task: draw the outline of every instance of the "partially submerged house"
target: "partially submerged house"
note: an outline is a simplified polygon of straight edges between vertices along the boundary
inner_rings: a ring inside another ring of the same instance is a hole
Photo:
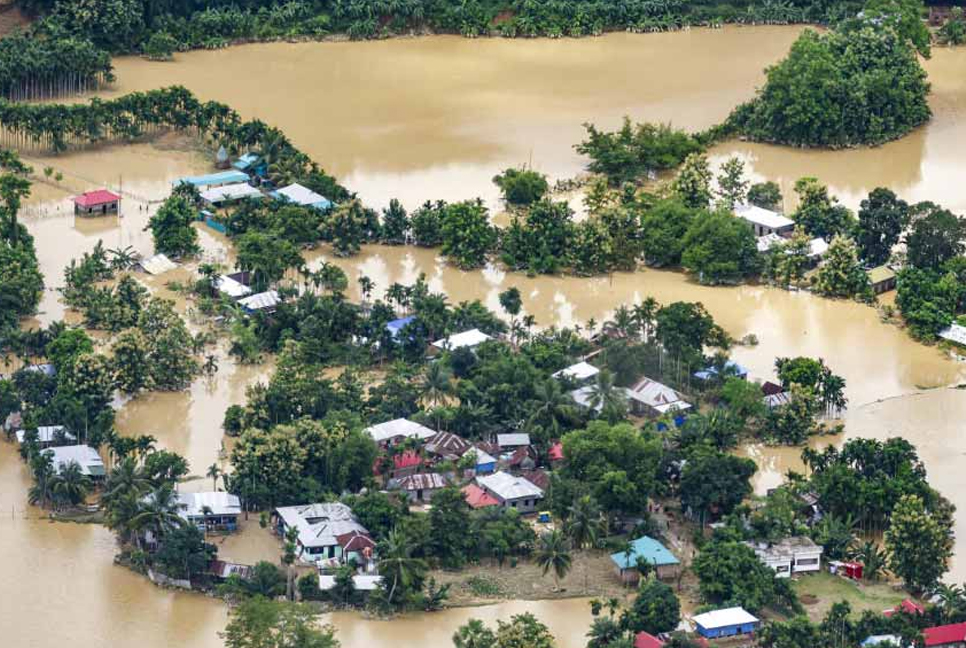
[[[238,304],[248,313],[260,312],[273,313],[281,301],[278,292],[274,290],[263,292],[251,295],[238,300]]]
[[[269,194],[274,198],[281,201],[307,207],[311,207],[322,211],[327,210],[332,207],[332,202],[323,196],[298,183],[294,183],[275,191]]]
[[[53,426],[38,426],[36,433],[36,438],[37,442],[42,449],[54,446],[66,446],[76,441],[76,437],[67,431],[66,427],[61,425]],[[15,432],[18,444],[23,444],[28,437],[28,430],[20,429]]]
[[[659,579],[676,578],[680,571],[680,561],[661,543],[655,539],[648,536],[643,536],[630,543],[630,552],[618,552],[611,554],[611,560],[616,565],[618,575],[623,583],[637,582],[641,576],[638,567],[638,559],[645,561],[653,567]]]
[[[356,574],[352,576],[353,590],[361,592],[370,592],[376,590],[382,581],[382,576],[371,574]],[[333,574],[319,574],[319,588],[323,591],[328,591],[335,587],[336,583],[336,576]]]
[[[897,275],[892,269],[885,265],[881,265],[868,270],[867,272],[873,293],[877,295],[886,292],[896,289],[897,279]]]
[[[497,472],[490,475],[476,476],[476,484],[497,500],[502,507],[515,509],[523,513],[533,512],[544,496],[544,491],[523,477],[515,476],[505,472]]]
[[[693,620],[698,634],[708,639],[752,633],[760,627],[760,620],[740,607],[734,607],[712,611],[694,616]]]
[[[305,562],[317,562],[332,561],[343,563],[353,559],[360,563],[364,563],[371,559],[375,544],[368,535],[368,531],[357,519],[350,508],[342,503],[334,502],[282,507],[276,508],[273,514],[275,530],[282,538],[290,528],[298,529],[297,546],[299,559]]]
[[[735,377],[746,381],[748,377],[748,370],[743,366],[731,360],[729,360],[724,363],[723,371],[712,365],[696,372],[692,375],[697,379],[703,381],[708,381],[717,378],[721,372],[726,376]]]
[[[955,323],[939,332],[938,336],[942,339],[953,343],[960,346],[966,347],[966,327]]]
[[[97,216],[118,213],[121,197],[117,194],[106,189],[101,189],[84,193],[73,198],[74,208],[75,215],[90,216]]]
[[[70,464],[75,463],[79,465],[82,474],[96,480],[102,478],[107,474],[104,463],[96,449],[85,445],[67,445],[47,448],[44,452],[51,454],[54,470],[60,472]]]
[[[253,292],[249,286],[230,275],[220,275],[214,279],[214,288],[220,293],[227,296],[231,299],[238,300],[250,295]]]
[[[238,496],[225,492],[217,491],[190,493],[178,492],[179,506],[179,515],[187,521],[201,528],[211,530],[222,530],[232,532],[237,529],[238,519],[241,513],[241,504]]]
[[[674,417],[676,425],[683,423],[683,414],[692,407],[678,392],[671,388],[650,378],[644,377],[632,386],[626,389],[630,411],[638,416],[657,417],[664,415],[670,415]]]
[[[153,276],[157,276],[175,269],[179,266],[162,252],[148,257],[140,259],[137,264],[144,272]]]
[[[437,433],[427,427],[404,418],[400,418],[370,426],[365,430],[373,439],[378,444],[394,443],[406,438],[413,438],[423,441],[433,438]]]
[[[790,235],[793,231],[795,226],[794,221],[771,210],[748,204],[734,206],[734,214],[751,225],[756,237],[760,237],[771,234],[782,236]]]
[[[243,200],[254,199],[260,199],[264,197],[261,191],[247,183],[247,177],[245,182],[226,185],[211,188],[201,192],[201,199],[207,204],[215,207],[236,202]]]
[[[190,184],[200,191],[204,191],[210,189],[234,184],[247,183],[250,177],[244,172],[236,170],[230,170],[217,173],[198,176],[184,177],[175,180],[172,184],[176,187],[181,184]]]
[[[747,543],[755,552],[761,562],[774,570],[778,578],[787,578],[794,574],[820,571],[823,548],[805,536],[786,538],[774,543]]]

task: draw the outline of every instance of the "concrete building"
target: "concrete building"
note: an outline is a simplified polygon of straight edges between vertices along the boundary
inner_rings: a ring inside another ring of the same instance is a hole
[[[819,572],[821,568],[821,557],[824,549],[807,537],[801,536],[787,538],[775,543],[746,543],[752,548],[763,563],[773,569],[779,578],[787,578],[794,574],[814,572]]]
[[[342,563],[354,558],[361,563],[366,562],[371,558],[375,543],[369,538],[367,529],[359,522],[349,507],[341,503],[335,502],[283,507],[279,507],[273,512],[274,524],[277,533],[282,538],[290,528],[298,529],[297,546],[299,559],[307,563],[331,561]]]
[[[491,475],[476,476],[476,483],[499,502],[503,508],[513,508],[523,513],[529,513],[535,511],[538,504],[544,497],[544,491],[523,477],[515,476],[505,472],[497,472]]]
[[[754,632],[760,625],[760,620],[740,607],[733,607],[700,614],[693,617],[697,633],[708,639],[732,636]]]
[[[771,234],[789,235],[793,232],[795,225],[794,221],[776,212],[753,205],[748,204],[744,205],[737,205],[734,210],[735,215],[750,224],[757,238]]]
[[[84,193],[73,198],[75,210],[75,215],[90,216],[98,216],[118,213],[121,196],[105,189],[100,189],[93,191]]]

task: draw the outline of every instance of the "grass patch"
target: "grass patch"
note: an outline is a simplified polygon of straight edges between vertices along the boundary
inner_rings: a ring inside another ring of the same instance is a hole
[[[857,617],[867,610],[878,612],[894,607],[909,595],[902,590],[885,581],[873,582],[864,581],[856,582],[824,572],[802,576],[793,580],[793,587],[803,604],[810,619],[818,622],[836,602],[847,601],[852,608],[853,616]]]
[[[474,596],[484,598],[496,598],[504,595],[503,589],[497,581],[481,575],[474,575],[464,581],[464,585]]]

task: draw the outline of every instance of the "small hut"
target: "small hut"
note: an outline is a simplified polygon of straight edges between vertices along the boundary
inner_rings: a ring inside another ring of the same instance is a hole
[[[73,199],[76,215],[94,216],[98,215],[117,214],[119,209],[120,196],[112,192],[105,189],[101,189],[76,196]]]

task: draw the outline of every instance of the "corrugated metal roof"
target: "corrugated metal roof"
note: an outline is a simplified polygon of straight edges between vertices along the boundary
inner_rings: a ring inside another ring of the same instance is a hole
[[[175,186],[182,184],[190,184],[199,187],[209,187],[215,185],[223,185],[248,182],[248,175],[240,171],[234,171],[227,171],[199,176],[185,177],[180,178],[172,183]]]
[[[43,452],[51,454],[55,470],[60,471],[70,463],[75,462],[80,465],[82,473],[89,476],[102,476],[106,474],[104,463],[96,449],[85,445],[72,445],[49,448]]]
[[[297,528],[299,532],[298,541],[304,548],[334,546],[338,544],[337,537],[355,531],[367,534],[367,529],[359,523],[349,507],[338,502],[282,507],[277,508],[276,512],[287,528]]]
[[[734,210],[735,214],[747,222],[773,229],[779,229],[794,226],[794,221],[773,211],[761,208],[755,205],[737,205]]]
[[[724,609],[716,610],[694,616],[693,621],[706,629],[710,629],[741,625],[760,622],[758,618],[752,615],[740,607],[733,607]]]
[[[210,509],[209,515],[239,515],[241,511],[240,499],[235,495],[225,492],[203,492],[193,493],[179,492],[178,496],[184,517],[199,517],[203,515],[205,506]]]
[[[297,183],[293,183],[272,193],[273,197],[300,205],[305,206],[310,206],[322,209],[327,209],[333,204],[325,197]]]
[[[960,345],[966,346],[966,327],[954,323],[939,333],[940,338],[953,342]]]
[[[652,379],[645,377],[626,390],[629,398],[642,403],[662,413],[672,409],[685,410],[692,406],[682,399],[680,395],[673,389]]]
[[[378,575],[355,575],[352,577],[354,588],[359,591],[371,591],[376,589],[382,580],[382,576]],[[319,577],[319,586],[321,590],[326,591],[332,589],[335,585],[335,575],[320,574]]]
[[[93,191],[84,193],[73,198],[73,202],[77,205],[83,207],[92,207],[115,202],[120,200],[120,196],[106,189],[100,189]]]
[[[441,475],[437,473],[420,473],[407,476],[399,480],[398,484],[400,489],[408,491],[429,490],[444,488],[447,484],[445,478]]]
[[[225,275],[221,275],[215,279],[215,286],[218,291],[225,294],[234,299],[238,299],[251,294],[251,288]]]
[[[141,260],[139,264],[146,273],[153,275],[159,275],[175,269],[179,266],[172,261],[164,254],[159,253],[147,258]]]
[[[422,425],[404,418],[401,418],[370,426],[366,431],[378,443],[379,443],[398,437],[411,437],[426,440],[436,435],[436,432]]]
[[[50,443],[54,442],[59,432],[64,432],[64,438],[69,441],[75,440],[75,436],[67,432],[64,426],[58,425],[56,426],[38,426],[37,431],[37,440],[41,443]],[[16,436],[18,443],[23,443],[26,436],[26,430],[16,430]]]
[[[896,276],[895,272],[887,266],[881,265],[867,271],[871,284],[877,284],[894,279]]]
[[[477,329],[473,329],[465,332],[458,333],[432,343],[436,347],[442,349],[453,350],[464,347],[472,348],[493,338]]]
[[[662,544],[650,536],[643,536],[630,543],[633,550],[629,556],[623,552],[611,553],[611,560],[621,569],[634,568],[637,564],[637,558],[641,557],[656,566],[673,565],[679,564],[679,560]]]
[[[497,435],[497,442],[500,447],[505,447],[530,446],[530,438],[528,433],[505,433]]]
[[[214,204],[235,200],[264,197],[260,190],[244,182],[242,183],[225,185],[211,188],[201,192],[201,198],[207,202]]]
[[[552,374],[552,377],[567,377],[576,380],[584,380],[596,376],[600,371],[597,367],[582,361],[565,368]]]
[[[271,290],[240,299],[238,303],[247,309],[253,311],[270,309],[276,307],[280,302],[279,296],[277,291]]]
[[[525,478],[512,475],[501,471],[487,476],[477,476],[476,481],[479,485],[502,500],[506,501],[530,497],[543,498],[543,491]]]

